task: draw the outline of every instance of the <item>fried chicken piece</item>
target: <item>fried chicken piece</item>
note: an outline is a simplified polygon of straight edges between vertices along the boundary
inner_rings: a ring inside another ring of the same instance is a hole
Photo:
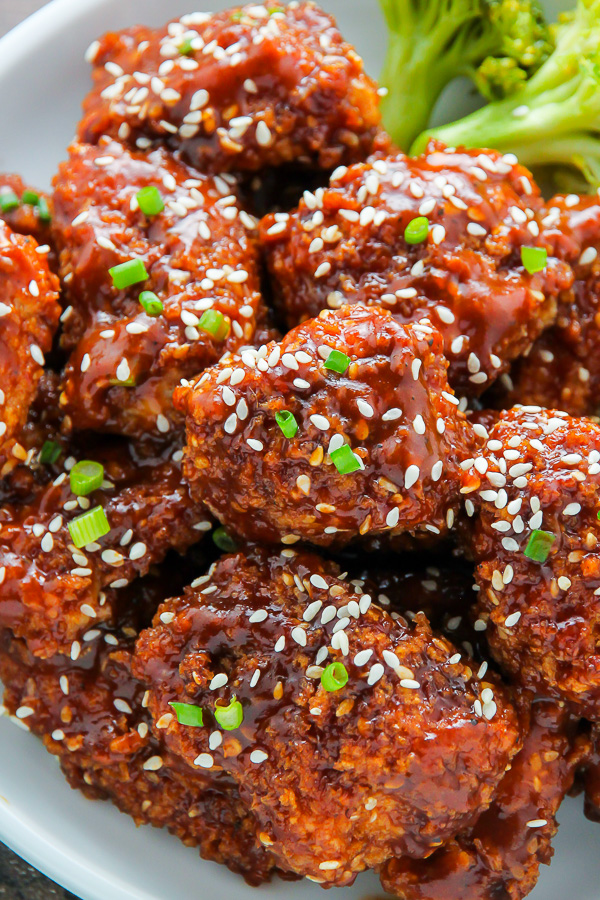
[[[0,217],[14,232],[27,236],[33,236],[40,246],[36,251],[41,255],[48,254],[51,269],[54,271],[53,261],[55,257],[52,248],[50,225],[52,214],[52,199],[48,194],[24,183],[20,175],[0,173],[0,201],[5,201],[0,206]]]
[[[166,434],[177,422],[171,402],[172,390],[182,377],[191,377],[218,360],[225,351],[232,351],[253,340],[258,318],[265,316],[260,295],[257,253],[252,233],[255,221],[240,209],[231,179],[212,178],[192,171],[161,149],[148,154],[132,153],[117,143],[105,139],[97,146],[73,145],[55,180],[53,233],[60,251],[60,269],[70,307],[64,314],[63,346],[74,350],[66,367],[63,407],[75,428],[118,432],[133,437]],[[115,286],[110,269],[134,260],[146,267],[136,282],[121,290]],[[163,211],[148,216],[139,209],[139,191],[153,188]],[[146,311],[142,292],[155,293],[159,309]]]
[[[359,537],[410,535],[425,537],[441,535],[452,528],[459,505],[460,463],[474,453],[475,436],[448,387],[440,334],[426,322],[407,326],[397,323],[388,312],[356,306],[327,312],[289,332],[283,340],[220,362],[193,384],[176,389],[175,405],[187,415],[187,457],[184,469],[194,497],[201,498],[222,522],[244,538],[270,543],[293,543],[300,539],[324,546],[342,546]]]
[[[477,565],[479,623],[486,631],[492,653],[510,676],[537,692],[568,701],[577,714],[600,720],[600,653],[598,643],[600,624],[600,521],[600,427],[588,420],[571,418],[565,413],[524,406],[502,413],[483,452],[465,473],[463,491],[467,495],[468,512],[476,515],[464,539]]]
[[[254,838],[255,823],[242,804],[233,780],[190,771],[170,755],[150,730],[150,718],[144,706],[144,689],[131,675],[132,638],[152,605],[156,605],[168,582],[164,576],[139,582],[135,595],[136,615],[127,614],[116,631],[100,626],[98,637],[86,645],[77,662],[62,656],[42,661],[30,655],[22,641],[11,639],[6,631],[0,643],[0,676],[6,687],[4,702],[10,714],[44,740],[47,750],[58,758],[71,786],[82,790],[90,799],[109,799],[139,824],[166,827],[189,846],[198,846],[203,857],[223,863],[255,885],[269,879],[274,866],[273,858]],[[173,586],[173,572],[168,579]]]
[[[491,805],[480,817],[472,829],[464,832],[424,860],[392,859],[383,866],[381,878],[384,889],[404,900],[446,900],[451,897],[463,900],[481,900],[485,898],[503,898],[521,900],[534,888],[538,878],[540,864],[549,864],[552,856],[551,840],[557,832],[556,813],[563,799],[572,786],[576,769],[586,751],[586,739],[574,739],[574,721],[559,702],[539,698],[532,703],[531,724],[521,749],[501,782]]]
[[[413,627],[391,617],[340,577],[338,567],[315,556],[286,549],[277,557],[257,548],[249,555],[224,556],[181,597],[166,601],[155,615],[154,627],[141,633],[136,646],[134,673],[149,687],[149,709],[168,750],[196,769],[233,775],[242,798],[257,820],[258,836],[283,869],[329,886],[350,884],[360,870],[378,866],[393,853],[423,857],[466,825],[490,799],[520,741],[518,719],[501,684],[477,681],[470,661],[452,661],[456,649],[445,639],[434,636],[424,616],[418,616]],[[181,725],[171,703],[179,702],[203,708],[203,728]],[[244,719],[221,731],[219,716],[235,696]],[[348,678],[338,691],[327,686],[327,674],[334,662]],[[494,696],[494,710],[475,712],[487,691]]]
[[[137,576],[145,574],[153,563],[160,562],[171,548],[183,552],[212,527],[203,509],[191,500],[187,487],[181,478],[180,451],[147,458],[140,457],[133,446],[104,444],[79,459],[91,459],[104,465],[104,482],[102,488],[79,500],[71,490],[68,471],[76,461],[73,456],[60,461],[61,474],[51,482],[35,486],[28,501],[16,500],[0,508],[0,628],[10,628],[17,637],[24,638],[32,654],[42,657],[64,654],[77,658],[88,633],[102,623],[114,621],[114,604],[106,593],[107,588],[121,589]],[[89,508],[101,506],[110,526],[110,533],[81,549],[74,547],[68,524]]]
[[[0,219],[0,474],[1,478],[26,455],[18,441],[27,418],[29,408],[34,399],[45,361],[44,355],[50,351],[54,332],[58,324],[60,309],[58,302],[58,280],[49,270],[44,255],[36,252],[38,245],[33,237],[16,234]]]
[[[184,159],[201,171],[255,170],[289,163],[311,165],[326,169],[366,158],[373,146],[380,120],[376,85],[364,72],[362,61],[354,49],[343,41],[333,19],[310,1],[281,6],[269,0],[263,5],[250,5],[215,13],[192,13],[157,29],[139,26],[117,33],[109,33],[90,47],[87,58],[93,65],[94,88],[84,103],[84,117],[79,127],[80,140],[93,143],[106,134],[126,140],[144,150],[157,141],[181,153]]]
[[[600,410],[600,286],[600,201],[597,195],[579,197],[568,195],[553,197],[543,221],[545,239],[556,247],[555,252],[572,265],[575,278],[573,286],[559,296],[558,321],[537,340],[528,356],[518,361],[500,386],[499,401],[506,408],[518,402],[562,409],[574,416],[597,415]]]
[[[428,315],[443,334],[451,385],[456,391],[472,397],[481,393],[507,368],[511,360],[527,351],[536,337],[555,319],[555,295],[572,284],[571,267],[551,256],[544,270],[530,275],[521,262],[522,246],[545,247],[543,236],[539,236],[541,199],[529,173],[512,158],[492,151],[451,150],[433,141],[421,157],[375,155],[368,162],[334,172],[329,187],[307,194],[290,217],[266,216],[259,227],[274,285],[276,299],[290,327],[317,314],[321,309],[359,303],[388,308],[403,324]],[[425,227],[423,233],[407,240],[406,227],[416,228],[419,223]]]

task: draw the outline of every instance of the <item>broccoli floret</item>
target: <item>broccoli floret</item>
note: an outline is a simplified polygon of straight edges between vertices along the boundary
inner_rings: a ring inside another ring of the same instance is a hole
[[[550,37],[538,0],[380,0],[389,30],[389,45],[381,81],[388,93],[383,102],[384,123],[395,142],[405,150],[429,122],[432,111],[443,89],[457,76],[467,75],[474,81],[479,91],[488,98],[504,97],[516,90],[545,60],[552,48]]]
[[[600,187],[600,0],[578,0],[576,9],[562,17],[555,29],[556,46],[553,52],[534,75],[518,91],[507,98],[493,102],[457,122],[431,130],[419,137],[413,145],[412,152],[418,153],[424,149],[429,134],[453,146],[488,147],[515,153],[523,164],[530,166],[543,165],[575,167],[594,188]]]

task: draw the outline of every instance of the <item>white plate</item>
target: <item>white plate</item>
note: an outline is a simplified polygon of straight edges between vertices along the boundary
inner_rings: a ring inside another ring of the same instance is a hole
[[[262,895],[278,900],[321,900],[322,889],[308,882],[289,884],[277,881],[256,891],[222,867],[200,860],[194,850],[186,848],[168,834],[148,827],[136,829],[132,821],[109,804],[89,801],[67,786],[55,761],[34,738],[5,719],[0,722],[0,838],[32,864],[85,900],[255,900]],[[0,41],[0,171],[18,171],[37,186],[47,186],[79,119],[79,105],[89,86],[89,68],[82,58],[87,45],[105,30],[117,29],[139,21],[155,25],[190,10],[194,1],[176,0],[55,0]],[[579,800],[566,802],[561,811],[562,826],[556,842],[556,856],[551,869],[543,868],[543,874],[531,900],[600,900],[600,826],[585,821]],[[323,6],[338,16],[342,32],[359,48],[371,72],[377,75],[384,47],[383,25],[376,0],[323,0]],[[372,874],[359,878],[353,887],[345,889],[344,900],[381,896],[378,879]],[[470,102],[463,87],[453,90],[443,103],[446,116],[452,118]],[[233,1],[211,3],[212,8],[232,5]],[[553,14],[558,3],[546,3]]]

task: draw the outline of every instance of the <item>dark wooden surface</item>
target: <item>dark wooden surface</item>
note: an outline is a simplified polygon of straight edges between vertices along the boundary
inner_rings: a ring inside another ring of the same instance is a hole
[[[76,900],[73,895],[59,887],[29,866],[0,843],[0,900]],[[0,36],[43,5],[47,0],[0,0]]]

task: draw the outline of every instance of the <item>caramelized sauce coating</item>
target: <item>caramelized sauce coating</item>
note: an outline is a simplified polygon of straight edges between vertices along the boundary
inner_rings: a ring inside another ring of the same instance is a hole
[[[434,636],[423,614],[418,616],[413,627],[381,610],[367,594],[341,578],[337,565],[286,548],[279,557],[258,549],[247,555],[225,556],[181,596],[160,606],[152,628],[140,634],[133,670],[149,688],[149,711],[168,749],[195,769],[231,774],[257,821],[260,841],[271,851],[280,867],[328,885],[350,884],[361,869],[378,866],[393,853],[423,857],[474,819],[479,809],[487,805],[520,741],[518,720],[504,689],[495,681],[479,681],[468,658],[454,662],[455,648],[443,638]],[[180,725],[170,703],[182,702],[203,708],[203,728]],[[243,708],[243,722],[234,730],[221,730],[218,706],[229,704],[234,696]],[[344,665],[349,680],[340,690],[327,691],[324,670],[335,661]],[[495,697],[494,708],[481,712],[486,691]]]
[[[532,689],[569,702],[574,711],[593,720],[600,720],[600,657],[597,638],[600,625],[600,521],[600,427],[589,420],[571,418],[565,413],[524,406],[501,414],[482,453],[464,475],[463,491],[467,498],[468,510],[474,517],[464,539],[477,565],[479,627],[484,628],[493,655],[513,678]],[[545,559],[537,561],[526,555],[539,538],[538,531],[547,532],[552,542]]]
[[[50,351],[60,312],[58,301],[58,280],[50,271],[44,254],[37,253],[38,245],[34,238],[15,233],[0,219],[0,477],[5,475],[27,454],[18,441],[25,425],[29,408],[35,397],[38,384],[42,375],[46,354]]]
[[[538,878],[540,864],[549,864],[552,856],[551,840],[557,832],[556,813],[564,797],[572,786],[576,770],[587,749],[587,739],[573,739],[574,721],[560,703],[538,697],[531,706],[531,722],[522,747],[500,784],[492,803],[471,829],[462,833],[426,860],[392,859],[383,866],[381,878],[384,888],[404,900],[488,900],[522,900],[534,887]]]
[[[236,533],[254,541],[292,543],[301,539],[325,546],[341,546],[357,538],[411,534],[420,537],[438,536],[452,528],[459,505],[460,462],[472,456],[476,438],[448,387],[440,334],[426,322],[404,327],[384,311],[354,305],[339,311],[325,311],[316,319],[294,329],[281,341],[222,361],[193,384],[176,389],[175,405],[187,414],[188,443],[185,470],[193,495],[203,500],[216,516]],[[293,415],[299,430],[287,438],[275,417],[285,411]],[[347,368],[341,373],[326,367],[332,350],[347,356]],[[340,472],[335,461],[343,448],[354,471]]]
[[[328,188],[306,192],[296,211],[287,216],[265,216],[259,232],[265,248],[279,306],[290,327],[324,309],[359,303],[388,308],[403,324],[428,315],[443,335],[451,385],[460,395],[477,396],[505,370],[511,360],[527,351],[540,332],[554,321],[556,294],[572,284],[571,268],[550,254],[545,270],[530,276],[521,262],[522,246],[545,247],[540,231],[541,198],[529,172],[510,157],[491,151],[449,149],[433,141],[421,157],[377,155],[365,163],[334,171]],[[430,226],[419,243],[408,243],[405,237],[406,226],[418,217],[426,217]]]
[[[39,246],[36,250],[41,256],[47,253],[51,269],[55,270],[56,259],[52,246],[50,224],[52,213],[52,198],[46,193],[26,184],[19,175],[0,173],[0,196],[14,194],[20,202],[18,207],[4,212],[0,210],[0,217],[13,231],[23,235],[34,237]],[[47,213],[42,213],[39,204],[30,203],[21,201],[26,191],[39,197],[45,205]]]
[[[542,221],[546,241],[556,248],[554,252],[572,265],[575,278],[572,288],[559,294],[557,323],[541,335],[526,358],[519,360],[500,386],[499,398],[504,408],[519,403],[562,409],[574,416],[597,415],[600,410],[600,271],[600,201],[597,195],[590,196],[560,195],[552,199]]]
[[[201,772],[191,772],[168,753],[152,732],[142,687],[131,675],[132,643],[140,627],[148,622],[165,592],[182,584],[176,571],[162,571],[139,582],[121,598],[118,628],[99,627],[100,637],[86,644],[77,662],[62,656],[41,661],[30,654],[23,643],[4,632],[0,641],[0,677],[7,686],[4,699],[8,712],[20,723],[42,738],[48,751],[58,757],[69,783],[93,799],[109,799],[139,823],[168,828],[187,845],[199,847],[202,857],[225,864],[255,885],[269,879],[274,866],[273,858],[254,838],[255,823],[242,804],[232,779],[208,777]]]
[[[194,12],[157,29],[139,26],[117,33],[109,33],[91,46],[87,56],[93,66],[94,88],[84,103],[84,117],[79,127],[80,140],[93,143],[106,134],[125,140],[144,150],[157,141],[182,154],[183,158],[201,171],[255,170],[288,163],[312,165],[327,169],[346,162],[364,159],[370,151],[380,122],[376,84],[364,74],[361,57],[342,39],[333,19],[310,1],[281,5],[269,0],[262,5],[254,4],[214,14]]]
[[[63,408],[76,428],[118,432],[134,437],[165,434],[177,424],[171,400],[172,391],[182,377],[191,377],[218,360],[225,350],[232,351],[253,340],[258,318],[265,315],[260,297],[257,254],[253,237],[254,220],[240,209],[233,180],[199,175],[161,149],[148,154],[132,153],[118,143],[104,139],[98,146],[73,145],[55,180],[53,233],[60,252],[60,272],[69,306],[63,315],[63,346],[73,351],[65,371]],[[149,277],[122,290],[115,287],[109,269],[132,260],[142,261]],[[138,191],[153,186],[159,191],[165,209],[156,215],[146,215],[139,209]],[[206,311],[221,315],[227,335],[214,335],[199,324]],[[161,314],[149,316],[139,299],[145,290],[155,293],[163,305]]]
[[[169,549],[184,551],[210,529],[210,522],[203,509],[193,502],[181,477],[180,452],[164,451],[162,456],[140,457],[132,446],[108,444],[80,457],[103,463],[105,480],[102,487],[88,496],[79,498],[71,491],[68,471],[76,461],[75,457],[62,458],[57,477],[48,483],[31,486],[31,496],[24,501],[16,499],[0,507],[0,627],[12,629],[15,635],[26,640],[29,650],[36,656],[49,657],[61,652],[76,659],[88,641],[97,637],[97,627],[103,622],[114,621],[114,607],[108,587],[118,591],[163,558]],[[106,536],[79,550],[73,544],[67,524],[86,510],[97,505],[103,508],[111,529]]]

